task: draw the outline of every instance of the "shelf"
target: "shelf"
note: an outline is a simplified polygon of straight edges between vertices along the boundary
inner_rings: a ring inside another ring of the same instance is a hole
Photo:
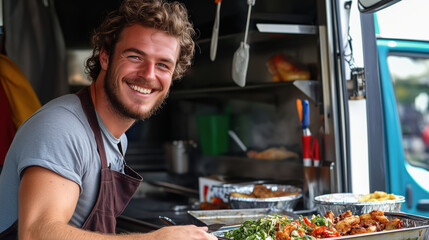
[[[316,34],[317,32],[317,27],[312,25],[307,25],[287,24],[273,24],[257,23],[256,25],[259,32],[268,33],[273,33],[294,34]]]
[[[250,44],[257,42],[269,41],[273,39],[273,37],[265,33],[274,33],[288,35],[294,35],[298,34],[303,35],[316,35],[318,31],[318,27],[314,25],[294,24],[259,23],[258,23],[257,22],[255,30],[249,30],[249,37]],[[230,42],[236,44],[243,40],[244,36],[244,32],[239,32],[231,34],[223,35],[218,37],[218,42]],[[196,41],[198,45],[203,44],[211,44],[211,38],[203,38]]]
[[[190,89],[172,89],[170,96],[175,99],[185,99],[206,98],[218,96],[218,94],[237,93],[253,92],[262,90],[275,89],[294,86],[300,90],[315,102],[319,102],[319,81],[313,80],[295,80],[297,81],[279,82],[266,83],[254,84],[250,84],[244,87],[232,86],[206,88]]]
[[[319,81],[312,81],[308,80],[310,81],[293,81],[293,85],[299,89],[305,94],[312,100],[316,103],[320,103],[321,102],[320,93],[320,85]]]
[[[226,171],[227,171],[228,175],[235,178],[248,179],[269,180],[273,181],[277,180],[286,181],[293,181],[294,184],[301,185],[303,178],[303,168],[302,161],[298,158],[288,158],[280,160],[274,160],[254,159],[245,157],[233,156],[203,156],[197,160],[201,163],[198,167],[197,171],[202,172],[206,175],[220,175]],[[243,171],[243,166],[246,166],[245,171]]]

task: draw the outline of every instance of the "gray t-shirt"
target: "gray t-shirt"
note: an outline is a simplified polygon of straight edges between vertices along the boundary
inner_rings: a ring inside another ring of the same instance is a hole
[[[74,226],[81,227],[92,209],[98,195],[99,181],[101,164],[94,136],[80,102],[79,98],[72,93],[53,100],[45,105],[25,122],[18,130],[7,155],[0,178],[0,233],[17,220],[18,191],[21,174],[26,167],[33,166],[40,166],[48,169],[78,184],[80,188],[80,194],[75,211],[69,223]],[[127,139],[124,133],[119,140],[111,134],[97,114],[98,121],[101,129],[108,163],[113,170],[123,172],[123,157],[117,145],[120,141],[124,152],[127,147]]]

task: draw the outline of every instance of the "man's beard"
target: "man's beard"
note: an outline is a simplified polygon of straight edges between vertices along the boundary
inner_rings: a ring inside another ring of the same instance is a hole
[[[158,99],[152,108],[148,111],[144,112],[132,111],[132,109],[126,107],[124,103],[120,100],[118,89],[119,91],[118,82],[114,81],[111,75],[110,66],[106,73],[104,81],[104,86],[106,94],[111,103],[113,110],[125,117],[130,118],[137,120],[143,120],[151,116],[159,111],[165,103],[165,99],[170,95],[168,90],[166,94],[163,98]]]

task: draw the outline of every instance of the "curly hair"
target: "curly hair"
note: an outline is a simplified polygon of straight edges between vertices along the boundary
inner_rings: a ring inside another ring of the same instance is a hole
[[[94,82],[97,78],[101,69],[99,58],[100,50],[103,49],[110,55],[114,52],[115,46],[123,29],[134,24],[139,24],[146,27],[154,28],[158,30],[163,31],[178,39],[180,50],[178,58],[172,78],[174,80],[182,77],[191,64],[194,53],[195,44],[192,38],[196,35],[192,24],[189,20],[188,13],[184,5],[178,2],[168,2],[165,0],[124,0],[118,9],[109,13],[101,24],[94,32],[91,41],[93,48],[92,56],[86,60],[86,72]]]

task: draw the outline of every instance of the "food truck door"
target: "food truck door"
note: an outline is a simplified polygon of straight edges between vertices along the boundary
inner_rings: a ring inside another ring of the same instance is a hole
[[[423,9],[428,9],[421,5],[429,6],[425,0],[408,1],[403,1],[378,13],[379,31],[377,42],[381,87],[381,92],[384,120],[387,191],[406,197],[406,204],[402,204],[402,211],[413,214],[429,216],[429,90],[429,31],[423,35],[424,24],[423,18],[429,19]],[[403,12],[409,9],[414,13],[404,15],[412,21],[406,21],[402,17],[397,26],[394,20],[390,20],[387,11],[393,14],[396,9]],[[385,38],[389,25],[396,28],[402,34],[398,36],[388,36],[393,38]],[[410,30],[415,30],[420,35],[416,36],[411,32],[401,31],[399,24]],[[398,38],[414,38],[410,40],[398,40]],[[412,7],[412,2],[419,4]],[[421,21],[413,21],[419,17]],[[409,22],[411,25],[406,26]]]

